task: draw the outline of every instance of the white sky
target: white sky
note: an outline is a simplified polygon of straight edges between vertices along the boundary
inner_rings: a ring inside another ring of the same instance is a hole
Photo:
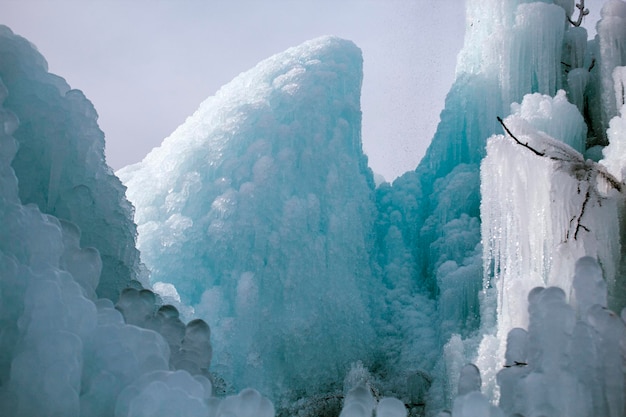
[[[139,161],[189,116],[203,100],[241,72],[251,68],[259,61],[309,39],[324,35],[337,35],[353,41],[364,51],[364,79],[362,97],[364,147],[373,169],[390,180],[417,165],[434,134],[446,95],[453,81],[457,54],[462,45],[465,26],[463,0],[267,0],[261,1],[181,0],[0,0],[0,22],[35,44],[48,61],[50,71],[64,77],[73,88],[81,89],[94,104],[100,116],[99,123],[106,136],[107,161],[115,169]]]

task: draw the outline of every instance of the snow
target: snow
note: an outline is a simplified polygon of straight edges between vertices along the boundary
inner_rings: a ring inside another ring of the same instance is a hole
[[[610,141],[609,145],[603,149],[604,158],[600,161],[607,169],[618,181],[623,182],[625,178],[624,168],[626,160],[624,159],[626,154],[624,147],[626,146],[626,106],[622,106],[620,116],[616,116],[611,120],[607,134]]]

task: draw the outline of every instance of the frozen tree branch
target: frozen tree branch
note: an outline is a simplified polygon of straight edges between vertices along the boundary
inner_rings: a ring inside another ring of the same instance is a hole
[[[589,232],[589,229],[585,226],[581,224],[581,220],[585,212],[586,207],[590,199],[590,189],[588,188],[585,195],[585,199],[582,204],[580,213],[577,220],[577,224],[576,229],[574,235],[574,240],[577,240],[578,234],[581,228]]]
[[[593,58],[591,63],[588,69],[589,72],[591,72],[591,71],[594,67],[596,63],[596,62],[595,58]]]
[[[545,156],[545,153],[543,153],[535,149],[526,143],[523,143],[517,139],[507,127],[504,123],[502,119],[498,115],[497,119],[498,121],[509,136],[514,140],[520,145],[530,150],[534,153],[539,156]]]
[[[542,157],[548,158],[559,162],[559,167],[577,178],[579,182],[578,187],[578,192],[580,195],[582,183],[586,186],[585,197],[581,205],[580,212],[570,219],[570,230],[572,230],[573,224],[576,224],[573,235],[574,240],[577,240],[579,233],[581,229],[590,232],[589,228],[582,224],[581,221],[586,211],[588,205],[592,197],[601,205],[602,195],[596,188],[596,184],[597,178],[601,178],[612,188],[622,193],[622,184],[599,164],[589,160],[585,161],[579,153],[573,150],[569,153],[564,149],[554,148],[549,155],[544,151],[540,151],[529,145],[528,142],[524,143],[517,138],[509,129],[501,118],[497,117],[498,122],[500,123],[507,134],[518,144],[528,149],[536,155]],[[565,235],[567,240],[570,236],[570,231]],[[559,152],[559,155],[555,155],[554,152]]]
[[[567,18],[568,20],[573,26],[578,27],[582,24],[583,17],[589,14],[589,10],[585,8],[584,1],[585,0],[581,0],[580,3],[576,3],[576,7],[579,11],[579,15],[576,21],[573,21],[570,16]]]
[[[602,177],[610,186],[619,192],[623,191],[622,190],[622,185],[617,179],[607,172],[606,172],[602,170],[598,170],[598,175]]]

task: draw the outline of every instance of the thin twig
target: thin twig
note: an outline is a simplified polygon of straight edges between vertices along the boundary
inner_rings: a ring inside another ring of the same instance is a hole
[[[589,10],[585,8],[584,4],[584,0],[580,0],[582,1],[578,4],[576,4],[576,7],[579,11],[579,15],[576,21],[574,21],[569,17],[567,17],[568,20],[573,26],[578,27],[582,24],[583,17],[589,14]]]
[[[523,143],[517,139],[507,127],[504,123],[502,119],[498,115],[497,119],[498,121],[509,136],[513,139],[520,145],[530,150],[534,153],[539,156],[545,156],[545,153],[539,151],[535,149],[528,145],[528,143]]]
[[[589,201],[590,197],[590,192],[589,188],[588,188],[582,205],[580,214],[578,218],[576,230],[574,234],[574,240],[577,240],[578,233],[581,228],[582,228],[588,232],[589,232],[589,229],[585,226],[581,224],[581,220],[583,216],[585,213],[586,206]]]
[[[592,72],[591,71],[594,67],[596,63],[596,59],[594,58],[593,58],[591,63],[588,69],[588,72]]]
[[[622,187],[620,182],[614,177],[610,174],[601,170],[598,170],[598,174],[603,178],[615,189],[619,192],[623,191],[622,190]]]

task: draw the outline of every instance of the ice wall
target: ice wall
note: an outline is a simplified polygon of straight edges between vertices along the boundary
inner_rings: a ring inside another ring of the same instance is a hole
[[[132,208],[124,196],[124,187],[106,164],[104,156],[104,135],[97,125],[97,112],[80,91],[71,89],[61,77],[48,73],[46,61],[28,41],[14,34],[6,27],[0,25],[0,76],[10,93],[5,102],[5,107],[16,115],[21,122],[13,135],[19,146],[11,165],[19,180],[19,196],[23,204],[33,203],[43,212],[75,223],[81,230],[80,245],[97,248],[102,258],[102,276],[97,290],[98,295],[115,300],[122,289],[138,278],[139,268],[139,254],[135,246],[135,226],[132,220]]]
[[[439,371],[447,375],[447,388],[434,387],[431,394],[448,403],[464,360],[471,359],[478,346],[477,339],[470,336],[477,328],[492,329],[496,327],[496,298],[491,299],[490,291],[480,292],[483,270],[480,224],[484,215],[478,213],[478,204],[473,196],[479,189],[478,167],[487,150],[486,139],[503,130],[496,118],[516,113],[538,129],[565,142],[575,149],[577,164],[588,164],[577,152],[585,152],[588,146],[598,143],[594,130],[585,128],[601,118],[593,112],[601,108],[599,80],[600,59],[594,43],[587,45],[587,31],[582,27],[573,27],[566,19],[577,20],[578,9],[573,1],[495,1],[468,1],[465,45],[458,58],[457,79],[448,95],[439,127],[425,156],[418,167],[414,196],[418,210],[415,241],[406,243],[414,252],[417,280],[437,301],[437,325],[444,347]],[[600,242],[607,238],[609,244],[576,243],[584,249],[553,261],[549,242],[559,245],[565,232],[551,229],[553,221],[562,224],[560,219],[545,219],[547,212],[526,212],[519,205],[541,198],[546,204],[557,195],[573,200],[552,214],[566,217],[566,227],[574,215],[575,207],[584,201],[584,187],[579,195],[576,175],[556,174],[556,181],[564,181],[563,195],[558,194],[559,186],[534,180],[540,175],[550,179],[553,167],[539,163],[532,167],[522,160],[533,188],[515,203],[511,189],[507,191],[508,200],[499,198],[502,211],[492,216],[502,216],[503,225],[512,214],[507,210],[522,210],[520,216],[537,227],[527,233],[543,233],[546,240],[541,242],[537,235],[534,248],[515,246],[515,237],[498,234],[485,250],[492,251],[491,245],[505,245],[500,237],[510,242],[512,251],[527,251],[531,258],[510,258],[520,263],[527,262],[533,257],[542,261],[537,264],[542,271],[564,269],[560,280],[568,282],[576,256],[603,252],[613,263],[602,264],[611,280],[615,275],[619,253],[616,237],[619,228],[600,225],[595,239]],[[611,43],[607,41],[603,54],[608,57],[621,49],[620,32],[625,25],[604,22],[616,35]],[[502,171],[522,169],[511,165],[521,152],[512,151],[503,155],[505,163],[494,157],[490,164]],[[624,2],[607,3],[603,16],[618,16]],[[537,94],[534,106],[524,105],[525,95]],[[511,186],[509,176],[501,180],[502,190]],[[610,202],[605,209],[615,212],[609,217],[614,220],[617,208]],[[508,274],[522,265],[507,265]],[[528,288],[518,291],[521,298],[532,287],[529,283]],[[599,160],[597,148],[588,153]],[[565,105],[568,101],[574,103],[580,111]],[[482,242],[486,246],[490,237],[483,234]],[[498,340],[494,339],[496,349],[504,349]],[[493,369],[484,380],[493,381]],[[612,100],[617,100],[611,83]],[[510,107],[513,102],[522,103],[517,107]]]
[[[580,147],[586,132],[586,126],[576,107],[565,99],[564,92],[560,91],[554,98],[537,94],[526,96],[521,104],[512,104],[512,115],[503,121],[510,134],[491,137],[487,145],[487,155],[481,166],[481,213],[484,250],[485,288],[495,288],[497,323],[495,334],[483,340],[477,364],[483,372],[486,385],[494,389],[494,376],[504,356],[505,336],[514,327],[528,327],[528,307],[526,295],[536,286],[559,286],[569,295],[572,287],[573,267],[578,258],[588,255],[598,259],[611,292],[615,289],[620,255],[619,210],[621,184],[599,164],[585,159],[579,152],[563,142]]]
[[[451,414],[442,413],[438,415],[467,416],[569,416],[581,417],[602,416],[623,416],[625,412],[625,377],[623,369],[626,337],[626,326],[621,318],[606,307],[607,290],[601,267],[593,257],[583,257],[576,262],[574,276],[569,278],[573,283],[568,303],[566,292],[557,287],[535,287],[528,293],[528,307],[529,319],[526,328],[515,327],[509,331],[506,340],[506,353],[496,378],[502,392],[497,407],[481,391],[482,379],[479,369],[472,364],[462,367],[458,384],[458,396],[454,401]]]
[[[375,206],[373,177],[362,152],[360,133],[360,94],[362,66],[361,51],[350,42],[326,36],[291,49],[266,60],[242,74],[200,105],[197,111],[142,162],[117,172],[128,188],[128,196],[135,206],[142,260],[151,271],[151,282],[173,284],[183,303],[194,307],[195,315],[206,319],[214,332],[214,371],[238,387],[253,386],[277,396],[289,393],[315,392],[343,378],[353,360],[370,361],[375,347],[371,311],[381,305],[382,293],[373,267]]]
[[[623,104],[624,64],[621,60],[623,1],[607,2],[597,40],[587,46],[585,29],[569,27],[565,18],[574,12],[574,2],[476,1],[468,2],[468,34],[458,67],[458,79],[448,97],[436,137],[419,168],[376,190],[361,147],[359,97],[362,55],[351,42],[322,37],[268,59],[223,88],[141,163],[121,171],[138,208],[139,243],[160,297],[132,282],[138,267],[130,209],[121,186],[103,162],[103,136],[97,127],[95,110],[81,94],[47,72],[44,59],[26,41],[0,29],[1,127],[0,145],[0,322],[0,414],[15,416],[50,415],[75,416],[199,415],[274,416],[274,406],[253,389],[218,400],[211,393],[227,394],[250,384],[277,398],[293,400],[280,404],[283,413],[317,416],[343,403],[342,416],[434,413],[448,402],[454,415],[503,415],[489,401],[500,383],[500,406],[506,413],[586,415],[623,415],[624,322],[604,308],[619,296],[618,193],[623,177],[623,114],[610,120],[603,167],[580,156],[607,117],[592,113],[613,98],[616,110]],[[487,396],[478,392],[481,380],[475,367],[464,365],[478,353]],[[491,136],[502,129],[495,116],[502,116],[510,134]],[[601,262],[586,259],[574,270],[575,259],[590,254]],[[479,350],[479,328],[487,333]],[[534,285],[563,287],[536,290]],[[403,401],[380,397],[393,394]]]
[[[11,164],[22,145],[45,160],[46,153],[60,139],[51,132],[25,145],[14,136],[20,131],[27,130],[41,118],[51,123],[70,123],[81,114],[97,129],[91,107],[83,97],[76,105],[87,106],[82,113],[73,107],[65,107],[54,85],[32,81],[30,67],[20,67],[36,57],[41,65],[46,64],[29,43],[3,28],[0,38],[1,67],[6,70],[0,78],[0,242],[0,415],[13,417],[54,416],[74,417],[185,416],[229,415],[239,417],[274,417],[274,406],[256,391],[248,390],[220,399],[212,397],[213,385],[207,370],[211,359],[210,334],[207,324],[196,319],[186,325],[178,319],[178,312],[171,305],[158,307],[154,293],[129,287],[122,293],[116,306],[112,300],[96,294],[103,265],[98,248],[81,246],[81,229],[74,223],[45,213],[35,204],[23,204],[20,198],[22,187],[28,190],[38,189],[26,179],[39,179],[36,171],[19,178]],[[83,174],[105,190],[111,189],[111,173],[101,177],[104,162],[97,158],[89,161],[66,161],[65,169],[76,169],[79,180]],[[93,227],[106,223],[111,229],[98,229],[104,242],[121,227],[116,216],[109,218],[95,218]],[[89,143],[93,130],[76,131],[72,137]],[[128,269],[118,268],[119,278],[110,282],[129,284]],[[6,74],[16,88],[18,97],[10,101],[13,90],[2,82]],[[24,122],[6,105],[19,102]],[[96,201],[93,216],[111,214],[100,210]],[[34,95],[21,95],[20,85]],[[71,157],[75,150],[62,148]],[[48,171],[38,173],[46,178]]]
[[[458,57],[457,78],[446,100],[439,127],[423,160],[417,171],[428,176],[424,179],[429,182],[433,173],[436,178],[447,174],[460,163],[479,163],[484,154],[485,140],[499,129],[494,115],[507,116],[511,102],[520,102],[525,93],[539,93],[553,95],[562,85],[562,61],[564,38],[566,34],[566,10],[572,8],[569,2],[529,2],[514,0],[503,1],[493,0],[486,1],[468,0],[466,7],[466,32],[464,46]]]
[[[438,129],[425,156],[417,169],[422,197],[418,202],[423,222],[416,227],[419,233],[414,245],[418,248],[418,270],[431,289],[433,294],[464,286],[463,303],[470,307],[458,308],[454,314],[446,313],[448,323],[466,323],[462,325],[448,325],[450,331],[466,333],[477,328],[478,300],[476,290],[480,285],[481,267],[478,198],[479,181],[478,172],[480,162],[485,154],[486,139],[500,130],[496,117],[509,115],[509,103],[520,101],[526,93],[539,93],[553,96],[563,84],[562,58],[565,43],[570,54],[583,53],[576,49],[576,42],[567,40],[566,12],[573,8],[573,2],[542,2],[494,1],[468,1],[467,6],[467,24],[465,44],[459,56],[457,67],[457,79],[448,95]],[[584,143],[584,137],[577,136],[571,140]],[[440,187],[449,184],[447,193]],[[576,146],[579,150],[585,145],[577,142]]]
[[[523,415],[614,416],[623,416],[625,412],[624,343],[626,339],[626,328],[622,319],[607,308],[606,284],[601,267],[593,257],[584,257],[576,261],[574,275],[568,278],[573,282],[570,299],[560,287],[534,288],[528,295],[529,320],[527,330],[516,328],[509,332],[505,363],[504,367],[498,372],[497,379],[501,389],[500,408],[508,415],[515,413]]]

